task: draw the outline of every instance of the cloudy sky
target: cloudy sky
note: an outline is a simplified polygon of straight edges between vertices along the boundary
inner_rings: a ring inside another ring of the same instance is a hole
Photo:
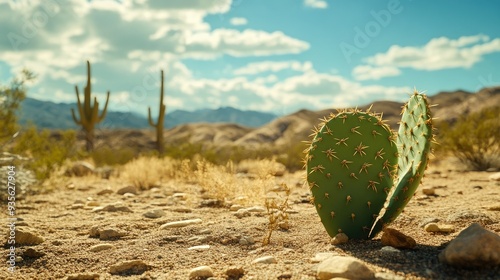
[[[0,0],[0,81],[5,84],[24,67],[33,71],[39,76],[27,95],[34,98],[59,102],[76,102],[74,84],[82,88],[86,78],[85,60],[91,60],[93,89],[102,104],[106,90],[111,90],[110,106],[112,110],[133,111],[146,114],[148,105],[152,105],[154,113],[158,108],[160,68],[165,71],[165,80],[167,111],[232,106],[240,109],[266,111],[281,115],[304,108],[311,109],[364,105],[376,100],[404,100],[413,89],[424,90],[430,95],[442,90],[464,89],[474,91],[482,87],[500,84],[500,1],[446,0],[436,1],[404,0],[358,1],[344,0],[109,0],[89,1],[81,0]]]

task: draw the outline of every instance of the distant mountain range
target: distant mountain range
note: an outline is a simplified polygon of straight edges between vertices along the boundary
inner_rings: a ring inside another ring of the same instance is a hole
[[[277,115],[254,111],[244,111],[229,107],[223,107],[215,110],[207,109],[197,110],[192,112],[181,110],[177,110],[166,114],[165,121],[165,127],[170,128],[183,124],[192,123],[233,123],[248,127],[259,127],[277,118]],[[78,128],[74,122],[71,113],[72,108],[76,110],[76,104],[58,103],[47,101],[42,101],[31,98],[26,98],[22,104],[20,116],[20,120],[21,124],[25,124],[32,123],[39,128],[60,129],[76,129]],[[136,129],[149,128],[149,126],[147,118],[137,113],[129,113],[108,111],[105,120],[99,125],[103,128],[125,128]]]

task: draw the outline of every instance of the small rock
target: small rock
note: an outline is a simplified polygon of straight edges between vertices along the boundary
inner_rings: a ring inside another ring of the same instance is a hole
[[[248,212],[255,213],[262,213],[266,212],[266,208],[265,208],[261,206],[254,206],[252,207],[246,208],[244,209],[248,211]]]
[[[399,254],[401,251],[391,246],[385,246],[380,249],[381,254],[382,253],[387,254]]]
[[[100,203],[96,201],[89,201],[85,203],[85,206],[88,207],[93,207],[100,206]]]
[[[100,278],[99,274],[93,273],[79,273],[77,274],[72,274],[67,276],[66,280],[96,280],[100,279]]]
[[[193,219],[189,220],[184,220],[180,221],[172,222],[167,223],[160,226],[160,229],[171,228],[178,228],[196,224],[198,224],[202,223],[202,220],[200,219]]]
[[[180,200],[186,200],[188,196],[188,194],[184,193],[176,193],[172,195],[172,197]]]
[[[287,279],[291,279],[292,277],[292,273],[288,272],[287,272],[280,274],[277,278],[278,280]]]
[[[27,228],[19,227],[18,226],[15,230],[15,244],[18,245],[37,245],[44,242],[44,238],[36,233],[32,230]],[[10,234],[10,232],[7,233]]]
[[[245,273],[245,270],[241,267],[229,267],[225,272],[226,275],[228,279],[238,279],[242,277]]]
[[[32,248],[28,248],[23,254],[24,257],[35,258],[44,257],[42,256],[46,255],[45,253],[38,250],[36,250]]]
[[[123,274],[132,275],[138,275],[143,273],[150,268],[150,266],[140,260],[131,260],[129,261],[123,261],[111,266],[109,272],[113,275],[119,275]]]
[[[353,257],[338,256],[334,256],[325,260],[318,265],[317,272],[317,278],[321,280],[325,280],[330,279],[336,277],[340,277],[350,279],[374,279],[374,274],[364,263],[357,259]]]
[[[210,245],[201,245],[197,246],[189,247],[188,250],[199,251],[204,251],[210,249]]]
[[[117,194],[123,195],[127,193],[131,193],[135,195],[139,194],[138,193],[137,187],[130,185],[129,186],[123,187],[118,190],[117,189]]]
[[[337,255],[336,253],[326,252],[320,252],[322,253],[317,253],[314,257],[310,259],[312,263],[319,263],[329,258]]]
[[[454,231],[454,226],[452,225],[445,224],[429,223],[424,227],[425,231],[430,232],[437,232],[448,233]]]
[[[114,193],[113,190],[109,189],[111,188],[107,188],[103,190],[102,190],[97,193],[97,195],[103,195],[110,194]]]
[[[282,221],[278,223],[278,227],[283,230],[289,230],[291,226],[290,225],[289,221],[287,220],[283,221]]]
[[[433,196],[435,195],[435,191],[434,188],[423,188],[422,191],[423,194],[429,196]]]
[[[94,226],[90,229],[89,233],[89,237],[94,238],[95,238],[99,237],[100,233],[99,232],[99,226]]]
[[[331,244],[334,245],[338,245],[347,243],[349,239],[347,235],[344,233],[338,233],[336,236],[331,239]]]
[[[125,236],[125,234],[117,231],[118,230],[112,229],[105,229],[99,231],[99,239],[101,240],[105,240],[118,239],[121,237]]]
[[[498,172],[493,174],[492,173],[489,177],[489,180],[494,181],[500,181],[500,172]]]
[[[82,209],[86,206],[82,203],[77,203],[72,205],[68,208],[74,210],[78,209]]]
[[[438,218],[430,217],[431,218],[426,218],[421,221],[418,226],[422,228],[424,228],[427,224],[431,223],[435,223],[439,222],[439,219]]]
[[[210,207],[219,208],[224,206],[224,201],[219,199],[205,199],[200,202],[199,207]]]
[[[261,257],[256,259],[251,263],[258,264],[272,264],[277,263],[277,260],[272,256],[263,256],[265,257]]]
[[[214,274],[212,270],[209,266],[202,266],[192,269],[189,273],[189,279],[195,279],[212,277]]]
[[[65,171],[65,175],[68,176],[72,176],[81,177],[89,175],[94,173],[95,171],[95,167],[91,164],[87,162],[82,161],[78,161],[78,162],[73,163],[73,165]]]
[[[378,280],[405,280],[405,277],[389,273],[383,272],[379,272],[375,273],[375,279]]]
[[[127,193],[123,194],[123,197],[126,198],[131,198],[137,196],[135,194],[131,193]]]
[[[251,213],[246,209],[240,209],[238,210],[234,213],[235,216],[240,219],[246,217],[251,216]]]
[[[153,209],[155,210],[151,210],[144,213],[143,216],[146,216],[144,217],[149,218],[154,219],[159,218],[165,215],[165,212],[161,209]]]
[[[475,223],[470,226],[459,233],[457,237],[449,243],[447,247],[439,254],[439,260],[443,263],[460,267],[479,267],[500,266],[500,236],[483,228],[479,224]]]
[[[416,242],[413,238],[406,235],[402,233],[397,230],[390,228],[385,228],[381,237],[381,243],[385,246],[391,246],[395,248],[404,249],[412,249],[416,246]]]
[[[243,206],[238,204],[233,204],[235,205],[231,205],[230,210],[231,211],[237,211],[244,208]]]
[[[254,237],[248,236],[242,236],[239,241],[239,244],[242,245],[251,245],[255,244],[255,242],[253,238]]]
[[[92,212],[99,212],[103,211],[112,212],[133,212],[129,207],[125,206],[124,206],[120,203],[116,203],[114,204],[110,204],[103,207],[96,207],[92,209]]]
[[[114,247],[113,245],[108,243],[103,243],[105,244],[100,244],[92,246],[91,246],[89,250],[92,252],[98,252],[106,250],[113,249]]]
[[[185,207],[179,207],[172,209],[173,212],[184,213],[190,213],[193,211],[189,208]]]

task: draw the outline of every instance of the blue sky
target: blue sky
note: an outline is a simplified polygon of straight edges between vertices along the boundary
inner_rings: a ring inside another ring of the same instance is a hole
[[[0,79],[4,84],[24,67],[34,71],[39,77],[30,87],[28,97],[57,102],[76,102],[74,86],[83,87],[86,77],[85,60],[92,62],[93,90],[102,104],[106,90],[111,90],[110,104],[111,110],[130,111],[146,114],[148,105],[157,112],[159,96],[159,71],[164,68],[167,111],[178,109],[190,110],[231,106],[241,109],[265,111],[281,115],[305,108],[314,110],[327,108],[365,105],[377,100],[403,101],[414,88],[432,94],[460,89],[471,91],[500,84],[500,1],[444,0],[440,1],[398,0],[370,1],[330,0],[172,0],[74,1],[52,0],[0,0]]]

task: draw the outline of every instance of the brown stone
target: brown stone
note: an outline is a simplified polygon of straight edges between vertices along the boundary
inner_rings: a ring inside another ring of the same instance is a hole
[[[389,228],[385,228],[382,235],[381,239],[381,243],[385,246],[390,246],[395,248],[404,249],[412,249],[416,246],[416,242],[413,238],[406,235],[402,233],[395,229]]]

